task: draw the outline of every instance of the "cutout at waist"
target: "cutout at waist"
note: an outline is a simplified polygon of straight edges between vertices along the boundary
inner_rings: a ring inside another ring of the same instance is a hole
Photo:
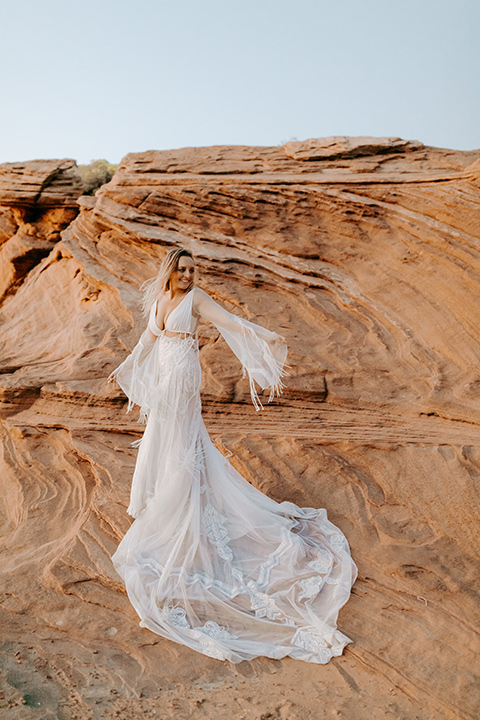
[[[186,339],[190,337],[195,337],[195,333],[185,332],[177,332],[169,330],[164,330],[163,329],[162,334],[167,337],[179,337],[182,339]]]

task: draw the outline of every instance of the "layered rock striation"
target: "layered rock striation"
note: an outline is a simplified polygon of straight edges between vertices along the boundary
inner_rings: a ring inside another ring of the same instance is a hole
[[[0,389],[2,420],[3,540],[4,705],[14,719],[27,717],[27,706],[41,708],[46,718],[101,718],[174,717],[330,718],[472,719],[478,717],[479,587],[478,527],[480,460],[479,282],[480,260],[480,153],[433,148],[398,138],[336,138],[287,143],[280,147],[219,146],[128,154],[109,183],[89,197],[71,159],[0,165]],[[193,250],[199,270],[198,283],[227,308],[288,337],[290,371],[284,396],[256,414],[236,360],[211,326],[201,327],[204,416],[218,445],[248,480],[277,500],[324,508],[347,535],[360,572],[353,594],[340,616],[340,629],[354,640],[342,656],[324,667],[262,658],[236,667],[201,656],[141,629],[109,558],[132,520],[125,514],[136,452],[130,444],[143,432],[134,415],[125,415],[125,397],[105,379],[133,347],[145,324],[139,308],[141,282],[154,275],[167,248],[182,246]]]

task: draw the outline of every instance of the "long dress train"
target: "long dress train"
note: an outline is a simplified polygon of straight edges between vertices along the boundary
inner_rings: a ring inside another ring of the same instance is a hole
[[[226,311],[205,292],[196,287],[189,291],[166,319],[165,328],[183,335],[168,336],[155,325],[156,305],[152,307],[147,328],[128,358],[112,374],[129,399],[129,408],[137,403],[146,422],[135,468],[128,511],[135,519],[111,559],[124,581],[128,596],[141,620],[140,626],[209,656],[235,663],[261,656],[279,659],[288,656],[315,663],[326,663],[333,656],[339,656],[350,639],[335,628],[339,609],[346,603],[357,574],[345,535],[328,520],[325,509],[301,508],[289,501],[277,503],[246,481],[214,446],[202,420],[200,394],[201,374],[195,333],[198,317],[214,323],[238,358],[249,377],[253,403],[258,409],[261,404],[254,382],[270,390],[270,399],[281,391],[287,347],[274,333]]]

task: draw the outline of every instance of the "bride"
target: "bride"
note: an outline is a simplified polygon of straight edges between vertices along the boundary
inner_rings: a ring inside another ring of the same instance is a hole
[[[129,399],[128,410],[136,403],[147,426],[139,445],[128,511],[135,519],[111,559],[123,580],[131,603],[141,619],[140,625],[160,635],[209,656],[235,663],[261,656],[279,659],[287,656],[315,663],[327,663],[331,657],[340,655],[350,639],[335,628],[339,610],[347,601],[357,573],[345,536],[328,520],[325,509],[301,508],[289,501],[278,503],[258,490],[238,473],[212,443],[202,419],[200,395],[201,376],[196,329],[199,319],[209,321],[217,328],[248,374],[252,400],[257,410],[262,407],[255,383],[270,390],[269,400],[281,393],[287,349],[284,337],[228,312],[194,283],[195,265],[190,251],[175,248],[166,255],[157,277],[145,283],[143,307],[149,323],[130,355],[111,374]]]

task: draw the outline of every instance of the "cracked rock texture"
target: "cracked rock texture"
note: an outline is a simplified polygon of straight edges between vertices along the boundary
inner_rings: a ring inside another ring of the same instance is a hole
[[[479,642],[480,314],[480,151],[462,152],[428,147],[398,138],[332,138],[287,143],[282,147],[219,146],[128,154],[112,179],[92,196],[86,196],[72,159],[0,165],[0,359],[2,519],[2,716],[13,719],[190,718],[261,720],[317,720],[336,716],[353,720],[472,720],[480,716]],[[130,445],[143,432],[118,389],[106,384],[106,377],[134,345],[145,324],[139,310],[139,284],[154,274],[167,248],[185,245],[196,254],[200,285],[231,310],[287,336],[291,370],[284,396],[256,414],[237,362],[212,326],[202,326],[203,405],[206,423],[216,443],[248,480],[277,500],[324,508],[347,535],[360,573],[351,598],[340,614],[339,628],[354,640],[342,656],[323,666],[261,658],[235,666],[208,658],[142,629],[109,559],[132,520],[125,514],[136,451]]]

